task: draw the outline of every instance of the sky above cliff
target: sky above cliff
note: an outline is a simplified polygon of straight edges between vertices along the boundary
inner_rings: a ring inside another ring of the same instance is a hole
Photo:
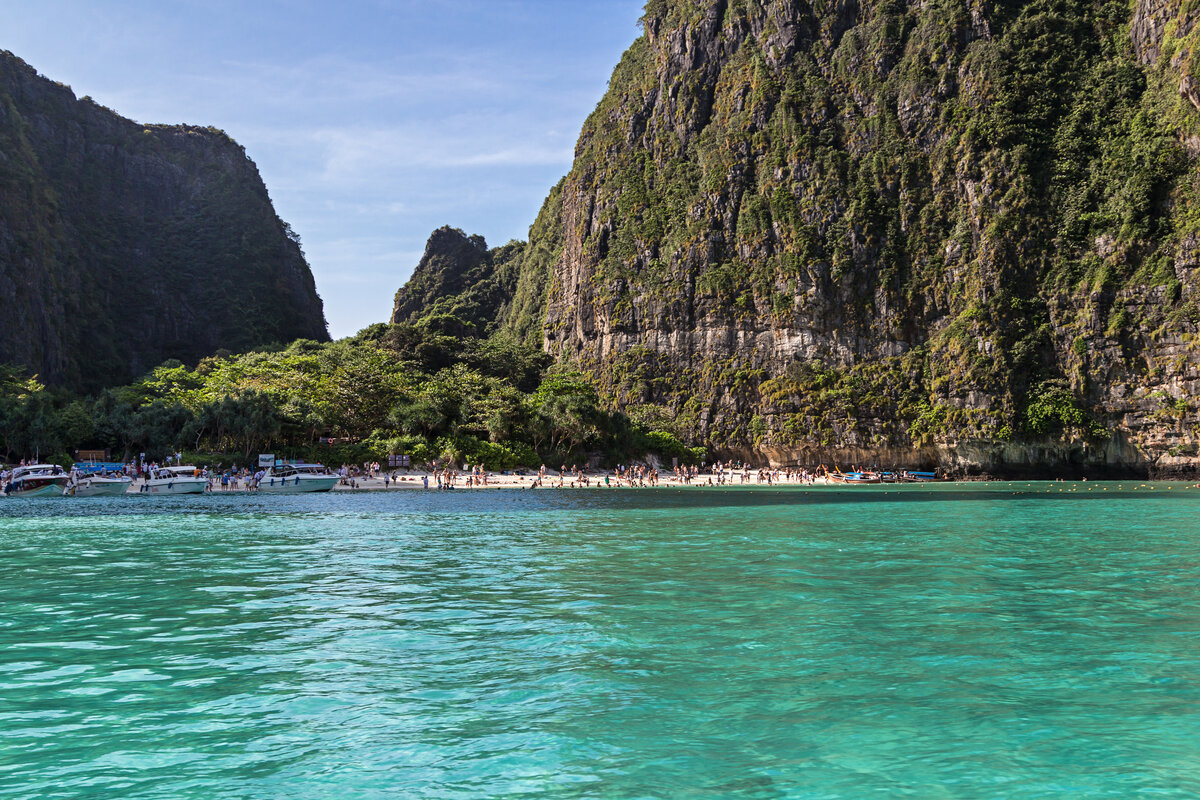
[[[300,234],[320,292],[332,335],[337,339],[390,316],[393,294],[412,272],[433,229],[447,224],[484,235],[491,246],[524,237],[548,191],[568,169],[581,124],[602,96],[613,67],[636,36],[643,0],[349,0],[335,4],[313,0],[175,0],[41,0],[37,3],[0,2],[0,43],[42,73],[138,122],[211,125],[228,131],[258,165],[279,214]]]

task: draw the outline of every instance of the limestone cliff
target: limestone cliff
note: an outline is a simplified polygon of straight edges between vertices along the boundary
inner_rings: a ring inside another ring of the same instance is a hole
[[[328,339],[320,298],[294,233],[275,213],[258,171],[241,146],[219,131],[192,127],[137,124],[43,77],[14,55],[0,50],[0,331],[0,362],[21,364],[51,383],[86,390],[130,380],[170,357],[193,361],[222,348],[236,350],[299,338]]]
[[[396,323],[412,322],[419,318],[438,323],[448,334],[478,336],[491,332],[501,309],[515,289],[516,268],[510,261],[522,252],[524,246],[516,243],[490,251],[482,235],[469,236],[459,229],[446,226],[431,234],[422,258],[408,282],[397,292],[391,322]]]
[[[1200,125],[1193,86],[1193,11],[1166,0],[1125,3],[819,0],[650,0],[643,19],[644,33],[627,51],[579,138],[574,165],[531,235],[529,249],[544,254],[535,326],[525,326],[552,354],[593,374],[618,406],[650,409],[682,435],[733,453],[758,453],[778,462],[931,463],[1002,472],[1085,466],[1094,472],[1192,472],[1200,461],[1197,348],[1200,320]]]

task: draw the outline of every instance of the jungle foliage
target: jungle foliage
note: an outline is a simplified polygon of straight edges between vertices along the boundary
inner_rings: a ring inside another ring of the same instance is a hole
[[[585,463],[599,452],[605,460],[638,457],[651,452],[686,462],[704,458],[703,450],[688,448],[669,432],[652,430],[608,409],[592,384],[577,372],[552,367],[548,355],[505,334],[483,339],[446,334],[447,316],[439,313],[414,325],[377,324],[350,338],[330,343],[299,339],[285,347],[206,357],[192,367],[168,360],[137,381],[84,397],[48,388],[16,367],[0,366],[0,458],[43,457],[66,462],[74,449],[109,448],[117,460],[145,453],[150,459],[184,451],[210,463],[248,463],[259,451],[336,463],[381,459],[390,454],[409,455],[415,464],[439,461],[481,463],[491,469],[531,468],[543,462]]]

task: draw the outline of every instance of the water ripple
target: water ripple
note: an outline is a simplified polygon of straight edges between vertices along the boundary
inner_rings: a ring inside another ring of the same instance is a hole
[[[435,798],[786,797],[1057,798],[1196,797],[1200,785],[1200,494],[1176,490],[1061,494],[1046,486],[949,487],[910,493],[841,491],[396,493],[376,496],[119,498],[111,502],[9,501],[0,504],[0,798]]]

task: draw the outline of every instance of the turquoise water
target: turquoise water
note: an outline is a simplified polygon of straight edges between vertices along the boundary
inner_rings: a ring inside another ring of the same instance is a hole
[[[979,487],[610,491],[509,491],[277,497],[115,498],[0,501],[0,798],[1105,798],[1200,797],[1200,491],[1110,484]]]

